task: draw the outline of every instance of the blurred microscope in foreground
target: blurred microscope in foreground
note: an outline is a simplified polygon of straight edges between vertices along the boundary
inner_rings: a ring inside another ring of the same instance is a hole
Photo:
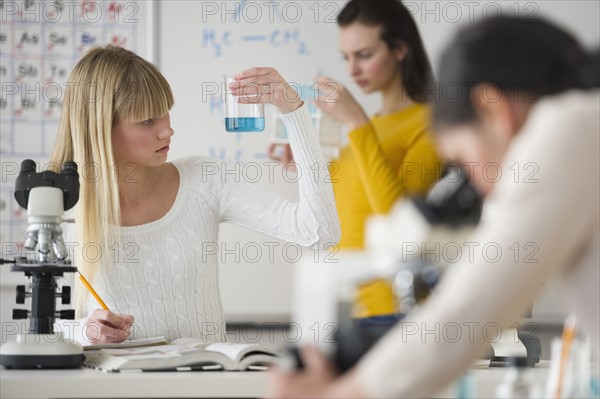
[[[36,163],[31,160],[24,160],[21,165],[21,169],[15,185],[15,198],[21,207],[27,209],[27,235],[24,248],[35,253],[35,258],[17,257],[13,260],[1,259],[2,263],[11,263],[12,272],[23,272],[31,281],[29,288],[23,285],[17,285],[16,303],[24,305],[26,298],[31,298],[31,310],[23,309],[13,309],[13,320],[29,319],[29,332],[17,335],[15,340],[3,344],[0,348],[0,364],[7,368],[25,369],[30,368],[79,368],[83,362],[83,348],[78,344],[64,340],[63,333],[54,331],[55,319],[75,319],[75,310],[56,310],[56,301],[59,297],[63,305],[70,305],[71,291],[70,286],[63,286],[60,293],[56,281],[66,273],[74,273],[78,270],[70,262],[63,238],[61,224],[68,221],[63,218],[63,214],[77,203],[79,196],[79,176],[75,162],[66,162],[60,174],[50,171],[36,172]]]
[[[333,360],[340,372],[352,367],[373,344],[406,315],[414,311],[431,293],[448,266],[449,252],[461,252],[460,243],[466,242],[480,220],[482,208],[482,200],[462,170],[454,165],[446,169],[443,177],[431,190],[426,199],[405,199],[398,203],[389,215],[371,217],[366,226],[366,251],[342,251],[317,262],[311,259],[299,263],[296,268],[294,281],[293,320],[301,329],[305,343],[315,343]],[[354,318],[357,288],[376,279],[386,279],[392,284],[397,304],[396,319],[382,322]],[[540,341],[532,331],[503,330],[498,340],[490,345],[489,354],[479,365],[506,365],[511,357],[524,357],[531,366],[539,361],[541,349]]]

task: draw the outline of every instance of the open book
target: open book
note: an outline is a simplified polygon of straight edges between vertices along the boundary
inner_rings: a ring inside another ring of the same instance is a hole
[[[277,364],[281,353],[276,350],[257,344],[231,343],[218,343],[208,344],[194,338],[180,338],[168,343],[157,338],[148,339],[145,343],[134,342],[130,343],[99,345],[85,350],[85,366],[106,371],[128,371],[191,370],[266,370],[268,366]]]
[[[138,338],[133,340],[129,340],[129,339],[119,343],[90,344],[84,344],[83,347],[85,351],[103,349],[121,349],[128,348],[149,346],[158,345],[165,345],[169,343],[167,339],[163,336],[158,336],[156,337]]]

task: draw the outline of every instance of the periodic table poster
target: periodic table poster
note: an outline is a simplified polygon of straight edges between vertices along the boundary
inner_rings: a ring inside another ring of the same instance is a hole
[[[20,249],[26,236],[26,211],[20,208],[14,199],[14,183],[19,171],[21,161],[30,158],[38,163],[38,171],[43,169],[49,158],[56,138],[62,103],[70,71],[81,56],[92,47],[111,43],[129,49],[153,62],[153,1],[67,0],[28,0],[14,1],[0,0],[0,150],[2,170],[0,186],[0,238],[3,256],[12,256],[15,248]]]

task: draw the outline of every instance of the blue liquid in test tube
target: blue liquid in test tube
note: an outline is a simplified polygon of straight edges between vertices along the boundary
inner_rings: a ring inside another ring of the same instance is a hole
[[[265,126],[265,117],[245,117],[229,118],[225,118],[225,123],[226,131],[231,132],[259,132],[264,130]]]

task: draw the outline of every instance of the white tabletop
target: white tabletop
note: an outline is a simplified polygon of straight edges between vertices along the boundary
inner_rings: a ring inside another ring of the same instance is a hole
[[[266,372],[184,372],[106,373],[91,369],[63,370],[7,370],[0,367],[0,397],[4,399],[15,398],[39,399],[44,398],[166,398],[241,397],[262,397],[266,392]],[[496,388],[506,372],[505,368],[471,369],[469,380],[469,390],[474,398],[494,398]],[[544,384],[548,373],[547,364],[531,370],[539,384]],[[436,397],[443,398],[454,398],[458,392],[456,383],[439,393]]]
[[[94,369],[60,370],[8,370],[0,368],[0,395],[1,399],[16,398],[30,399],[43,398],[172,398],[233,397],[262,397],[266,391],[266,372],[173,372],[105,373]]]

